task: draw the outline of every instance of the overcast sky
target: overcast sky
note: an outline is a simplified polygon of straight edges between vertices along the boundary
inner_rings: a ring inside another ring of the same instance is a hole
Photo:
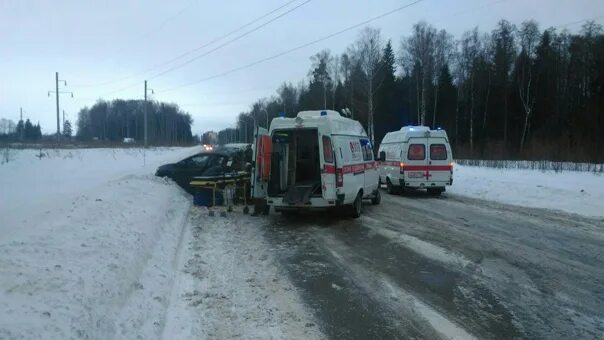
[[[193,134],[232,126],[238,113],[247,109],[254,100],[264,96],[271,96],[284,80],[296,84],[307,77],[311,55],[324,48],[340,54],[356,37],[358,30],[351,31],[276,59],[218,78],[167,92],[171,88],[216,75],[322,37],[413,1],[409,0],[315,0],[296,0],[271,16],[227,38],[167,65],[156,67],[190,50],[208,43],[257,18],[285,4],[291,0],[178,0],[166,1],[112,0],[102,1],[60,0],[46,1],[0,0],[0,117],[17,121],[20,107],[25,110],[25,117],[41,124],[44,134],[56,131],[56,114],[55,97],[47,97],[47,91],[55,89],[55,70],[69,85],[61,91],[74,91],[74,99],[67,95],[61,97],[61,109],[65,109],[68,119],[75,121],[79,108],[92,105],[98,98],[143,98],[143,79],[149,79],[149,87],[155,90],[154,99],[178,104],[194,118]],[[541,27],[559,26],[590,18],[601,24],[604,18],[604,0],[425,0],[370,25],[381,29],[384,39],[392,39],[396,52],[400,46],[401,37],[408,35],[413,23],[424,20],[459,37],[463,32],[476,26],[483,32],[490,32],[502,17],[516,24],[531,18],[537,20]],[[157,74],[207,51],[300,4],[299,8],[256,31],[216,51],[161,76]],[[570,31],[578,31],[579,23],[567,26]]]

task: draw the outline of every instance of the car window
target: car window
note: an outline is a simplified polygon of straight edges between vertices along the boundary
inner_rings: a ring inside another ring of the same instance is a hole
[[[425,158],[425,145],[423,144],[412,144],[409,146],[408,153],[408,160],[424,160]]]
[[[192,157],[188,163],[192,165],[197,167],[201,167],[205,166],[210,158],[210,155],[200,155]]]
[[[447,153],[446,146],[443,144],[433,144],[431,145],[430,146],[430,159],[433,160],[446,160],[447,158]]]

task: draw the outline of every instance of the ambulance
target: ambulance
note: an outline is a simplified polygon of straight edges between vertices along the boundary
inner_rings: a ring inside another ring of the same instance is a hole
[[[381,143],[378,151],[380,183],[386,183],[388,193],[393,194],[412,189],[426,189],[429,194],[438,195],[445,191],[446,186],[452,185],[453,177],[452,152],[447,133],[441,129],[432,130],[425,126],[406,126],[397,131],[387,133]]]
[[[278,212],[286,212],[301,210],[340,208],[355,218],[361,215],[363,208],[363,200],[371,200],[372,204],[380,204],[378,165],[374,159],[372,145],[363,128],[359,122],[348,118],[335,111],[324,110],[322,111],[302,111],[294,118],[277,117],[272,120],[269,130],[257,126],[255,135],[252,177],[252,193],[255,198],[266,197],[266,203]]]

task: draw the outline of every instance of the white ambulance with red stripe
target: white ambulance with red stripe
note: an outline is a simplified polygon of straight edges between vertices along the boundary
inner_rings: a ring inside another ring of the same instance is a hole
[[[322,209],[341,207],[348,211],[352,216],[357,217],[362,213],[363,199],[370,199],[373,204],[380,204],[380,194],[378,188],[378,165],[373,156],[372,146],[360,122],[342,116],[336,111],[324,110],[322,111],[302,111],[294,118],[279,117],[272,120],[269,131],[258,127],[254,149],[256,150],[252,192],[255,197],[266,197],[267,204],[282,212],[294,210]]]
[[[439,195],[445,191],[446,186],[452,185],[453,178],[452,152],[447,133],[441,129],[432,130],[428,127],[422,126],[406,126],[397,131],[387,133],[381,143],[378,151],[380,182],[386,184],[388,192],[392,194],[411,189],[426,189],[430,194]]]

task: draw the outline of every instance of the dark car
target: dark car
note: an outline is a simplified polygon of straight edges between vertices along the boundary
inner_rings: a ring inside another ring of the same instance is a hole
[[[237,147],[218,147],[213,151],[202,152],[186,158],[176,163],[166,164],[159,167],[155,174],[157,176],[170,178],[187,191],[192,192],[189,184],[194,176],[221,176],[228,173],[242,171],[246,170],[246,153],[245,149]]]

